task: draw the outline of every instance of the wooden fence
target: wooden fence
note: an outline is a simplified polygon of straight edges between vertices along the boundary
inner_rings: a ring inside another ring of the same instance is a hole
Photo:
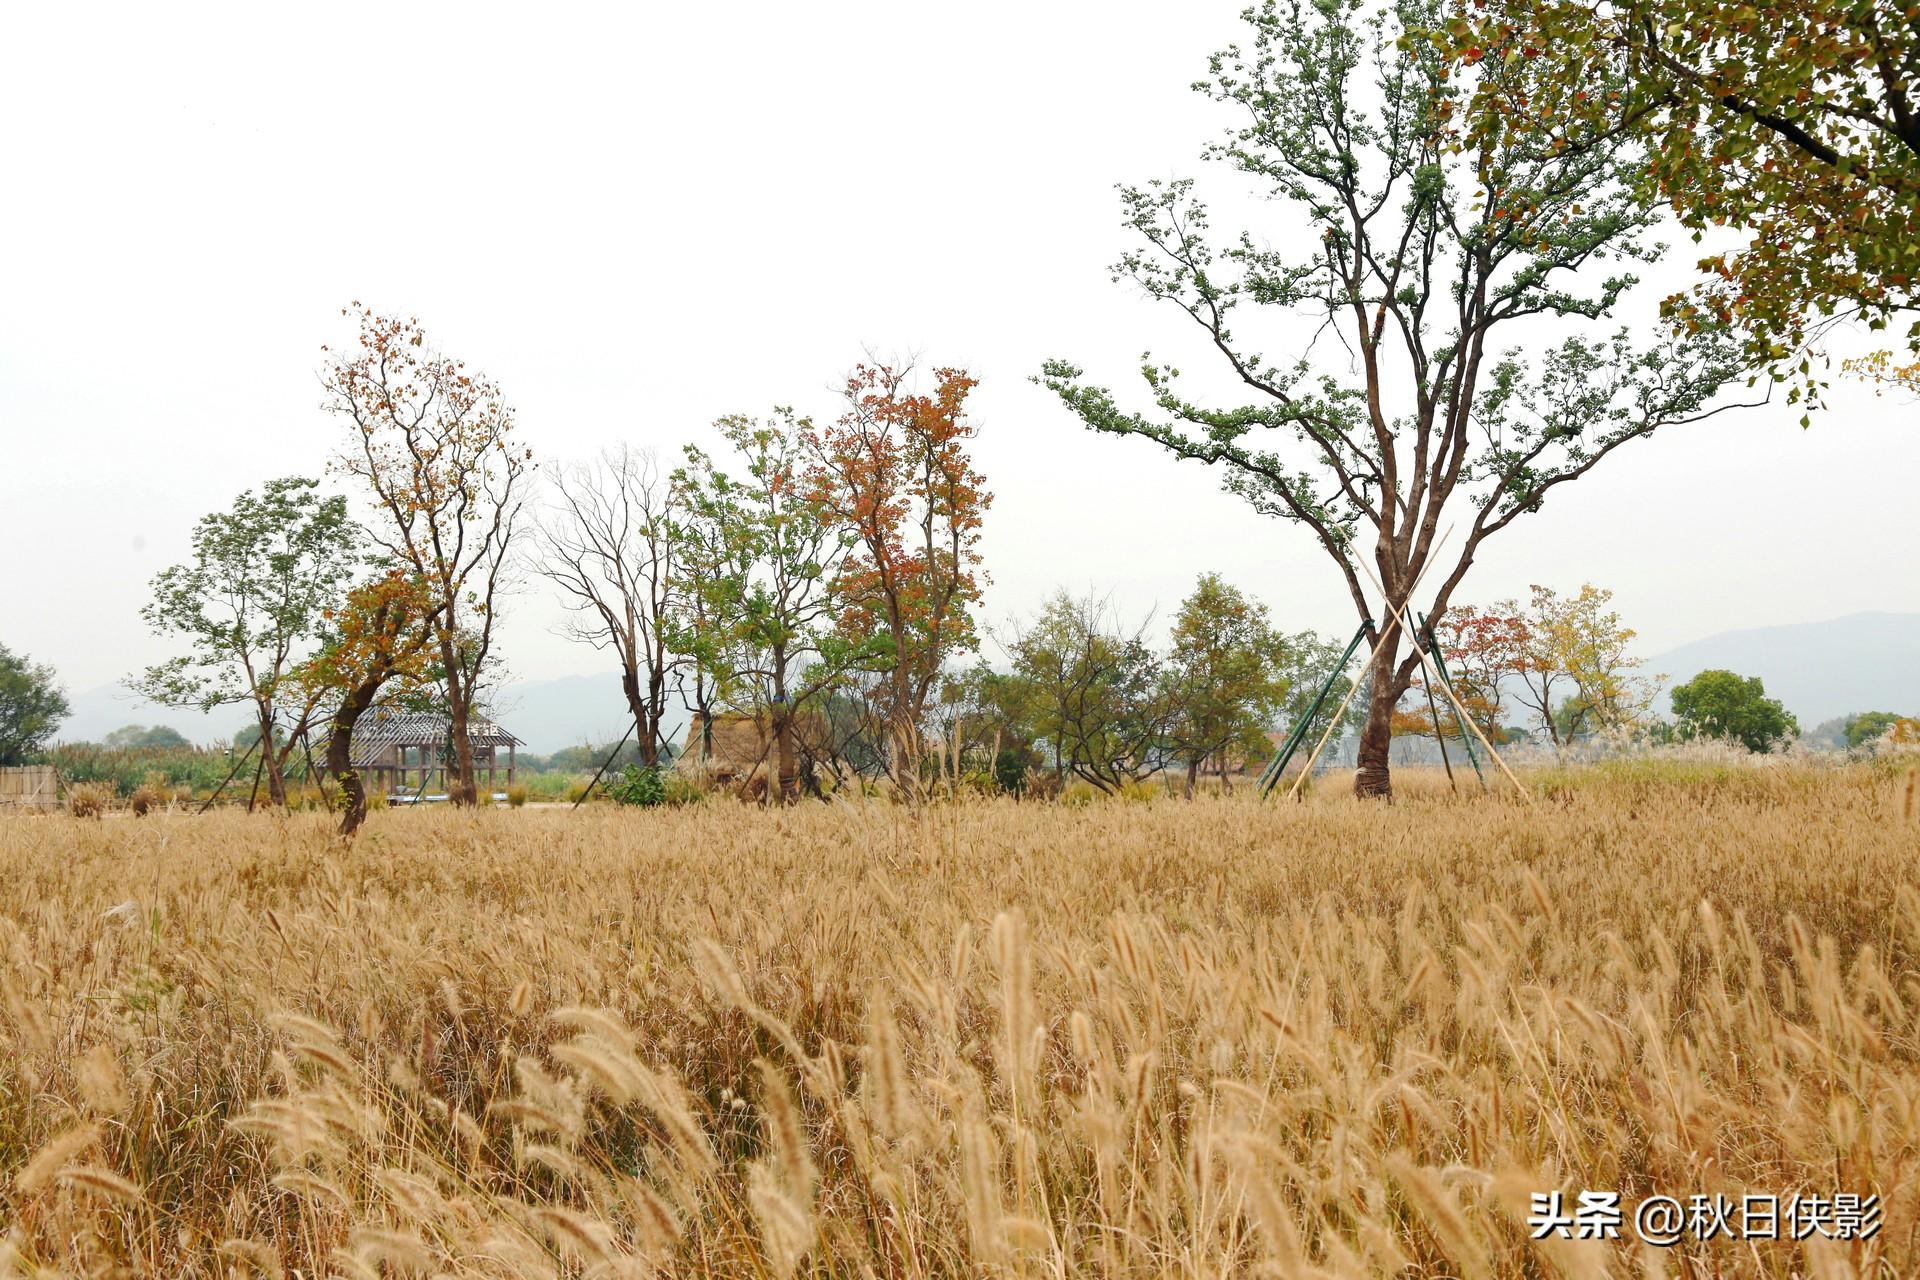
[[[0,767],[0,810],[14,809],[43,810],[59,808],[57,769],[49,765],[32,766]]]

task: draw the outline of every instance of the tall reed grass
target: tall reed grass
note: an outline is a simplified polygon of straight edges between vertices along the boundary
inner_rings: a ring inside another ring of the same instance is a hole
[[[326,815],[156,812],[142,822],[0,819],[0,1275],[899,1276],[1896,1276],[1920,1273],[1920,824],[1904,774],[1770,769],[1719,781],[1568,772],[1530,803],[1403,783],[1393,806],[1356,803],[1329,786],[1297,806],[1238,797],[1070,808],[980,800],[910,812],[885,805],[384,812],[349,850],[332,842]],[[1622,1241],[1531,1241],[1523,1219],[1531,1191],[1667,1194],[1880,1194],[1885,1226],[1871,1241],[1727,1241],[1657,1251]]]

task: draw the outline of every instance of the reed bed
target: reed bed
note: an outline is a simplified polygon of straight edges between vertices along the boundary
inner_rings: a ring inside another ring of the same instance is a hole
[[[1390,807],[1323,791],[1295,806],[1237,796],[1072,808],[991,800],[932,805],[919,817],[889,805],[383,812],[350,849],[332,841],[326,815],[157,812],[143,820],[0,819],[0,1275],[311,1276],[1904,1276],[1920,1273],[1920,833],[1909,779],[1883,770],[1792,768],[1666,778],[1642,771],[1556,774],[1533,803],[1407,784]],[[1529,1194],[1588,1189],[1623,1195],[1878,1194],[1884,1223],[1872,1239],[1685,1242],[1529,1240]]]

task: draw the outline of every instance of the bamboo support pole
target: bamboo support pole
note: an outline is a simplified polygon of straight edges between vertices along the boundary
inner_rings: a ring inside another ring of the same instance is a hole
[[[1460,718],[1480,741],[1492,759],[1518,791],[1530,801],[1532,797],[1530,792],[1513,773],[1494,749],[1477,723],[1466,710],[1453,690],[1450,682],[1442,682],[1442,686]],[[1430,682],[1437,678],[1418,635],[1407,628],[1413,639],[1415,652]],[[1362,561],[1361,566],[1377,590],[1381,591],[1384,605],[1396,622],[1401,621],[1400,610],[1394,608],[1378,580]]]
[[[1290,799],[1296,796],[1332,733],[1339,723],[1361,683],[1355,679],[1313,751],[1308,758],[1289,793]],[[1402,625],[1397,610],[1393,614],[1370,650],[1367,662],[1369,667],[1396,626]],[[1435,546],[1409,589],[1409,597],[1435,562],[1440,548],[1450,538],[1451,526]],[[1355,559],[1365,569],[1364,560]],[[1371,571],[1367,570],[1371,581]]]

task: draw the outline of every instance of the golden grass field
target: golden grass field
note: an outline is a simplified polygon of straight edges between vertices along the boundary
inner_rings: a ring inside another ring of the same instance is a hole
[[[332,843],[325,814],[0,818],[0,1274],[595,1276],[1908,1276],[1920,1274],[1920,829],[1908,773],[1865,768],[1621,768],[1535,780],[1538,798],[1455,796],[1406,778],[1392,806],[1352,801],[1336,784],[1293,806],[1236,797],[1063,807],[976,801],[911,814],[888,805],[377,813],[351,850]],[[1656,1194],[1878,1193],[1885,1225],[1871,1241],[1729,1241],[1655,1249],[1634,1241],[1528,1241],[1529,1192]]]

